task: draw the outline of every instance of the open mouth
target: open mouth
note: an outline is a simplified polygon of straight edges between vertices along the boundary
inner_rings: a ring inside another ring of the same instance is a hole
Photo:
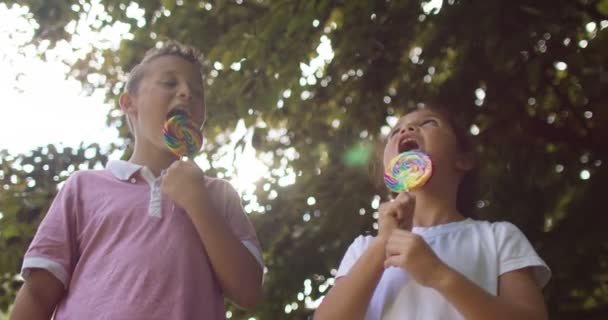
[[[181,104],[177,104],[179,105],[176,105],[168,112],[167,117],[168,118],[176,114],[185,114],[189,116],[191,116],[191,113],[189,109],[186,105]]]
[[[183,109],[178,108],[174,108],[176,109],[172,109],[166,116],[166,119],[168,119],[172,117],[177,115],[181,115],[187,118],[188,117],[190,116],[189,112]]]
[[[418,144],[414,139],[409,139],[409,138],[404,140],[399,143],[398,152],[401,153],[413,150],[420,149],[420,147]]]

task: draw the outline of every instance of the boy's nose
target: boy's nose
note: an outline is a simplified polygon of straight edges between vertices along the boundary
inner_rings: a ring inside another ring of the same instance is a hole
[[[181,86],[178,92],[178,97],[182,99],[189,100],[192,98],[192,95],[189,88],[186,86]]]

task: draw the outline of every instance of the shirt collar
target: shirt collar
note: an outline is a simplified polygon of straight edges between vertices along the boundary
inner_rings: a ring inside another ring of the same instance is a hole
[[[415,226],[412,228],[412,232],[422,236],[424,238],[428,238],[433,237],[439,234],[447,233],[455,231],[463,228],[473,223],[475,221],[470,218],[466,218],[466,219],[445,224],[438,225],[426,227]]]
[[[106,165],[106,169],[112,173],[117,179],[125,181],[131,179],[136,172],[141,171],[141,176],[151,185],[156,179],[153,173],[147,167],[126,161],[122,160],[110,160]],[[161,171],[161,175],[164,174],[165,170]]]
[[[148,209],[148,215],[158,217],[160,217],[162,213],[162,195],[160,189],[160,178],[156,178],[152,172],[147,167],[122,160],[110,160],[106,165],[106,169],[116,178],[123,181],[128,181],[129,179],[131,183],[136,183],[137,179],[132,176],[139,171],[142,178],[147,182],[150,187],[150,201]]]
[[[131,178],[136,172],[143,168],[143,166],[126,161],[122,160],[109,160],[105,168],[112,173],[117,179],[123,180],[127,180]]]

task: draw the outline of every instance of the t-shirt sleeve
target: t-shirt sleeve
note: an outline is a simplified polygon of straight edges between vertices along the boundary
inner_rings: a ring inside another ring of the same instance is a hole
[[[260,245],[253,225],[245,213],[242,206],[240,197],[235,189],[226,181],[222,181],[224,198],[225,209],[224,214],[229,226],[235,235],[251,253],[262,267],[264,269],[261,246]]]
[[[551,270],[543,260],[538,255],[526,237],[519,228],[512,224],[507,222],[501,222],[494,225],[494,229],[497,239],[499,265],[498,266],[500,275],[516,270],[528,267],[532,268],[535,280],[540,287],[544,287],[548,282],[551,276]]]
[[[61,281],[65,288],[68,288],[71,275],[75,266],[77,257],[76,228],[76,223],[75,218],[77,211],[77,203],[76,182],[74,177],[70,177],[59,191],[42,221],[41,222],[29,247],[25,254],[22,266],[22,270],[21,274],[26,281],[32,269],[44,269],[48,271]]]
[[[337,279],[347,274],[363,253],[367,248],[373,239],[373,236],[358,236],[351,244],[348,248],[341,262],[335,277]]]

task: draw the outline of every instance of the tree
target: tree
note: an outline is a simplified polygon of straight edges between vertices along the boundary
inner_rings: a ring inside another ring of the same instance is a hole
[[[68,148],[60,148],[50,145],[33,150],[27,154],[13,156],[4,151],[0,151],[0,179],[2,186],[0,190],[0,253],[0,271],[0,310],[5,311],[13,301],[21,283],[15,275],[19,272],[23,256],[39,224],[62,182],[75,170],[98,168],[107,161],[107,156],[103,155],[99,146],[94,144],[89,146],[81,145],[78,149]]]
[[[373,213],[384,194],[367,171],[388,122],[421,102],[438,99],[453,108],[479,144],[482,183],[475,214],[489,220],[509,220],[520,226],[553,270],[553,279],[545,291],[551,314],[554,319],[600,319],[608,315],[608,249],[603,228],[608,219],[602,212],[602,195],[607,188],[606,145],[608,113],[606,109],[607,55],[608,0],[545,1],[445,1],[440,8],[419,1],[324,1],[133,1],[112,0],[101,3],[85,1],[2,1],[28,5],[33,18],[39,25],[34,42],[42,48],[71,38],[69,24],[89,14],[92,5],[102,5],[106,16],[95,27],[99,29],[120,22],[132,26],[117,50],[95,48],[72,68],[72,74],[87,86],[106,88],[109,102],[122,90],[124,75],[144,53],[145,49],[169,38],[196,45],[205,53],[208,72],[207,87],[210,117],[206,133],[205,155],[212,166],[208,173],[227,177],[231,172],[213,162],[226,151],[216,139],[235,127],[240,118],[252,132],[252,142],[259,156],[270,168],[270,174],[257,182],[256,192],[245,199],[262,243],[268,271],[265,278],[266,301],[255,314],[264,319],[305,319],[312,312],[310,308],[332,283],[331,269],[336,268],[348,244],[358,233],[373,232]],[[43,201],[25,226],[18,244],[7,242],[5,232],[0,235],[9,250],[2,265],[7,284],[47,203]],[[6,199],[19,193],[19,184],[11,181],[12,174],[3,171],[2,211],[9,226],[15,225],[11,217],[25,208],[22,202],[10,211]],[[117,113],[110,113],[108,122],[128,138],[126,127]],[[33,190],[47,190],[47,202],[54,186],[42,187],[38,181]],[[104,81],[89,83],[90,74],[101,74]],[[280,179],[291,172],[296,179],[292,185]],[[134,7],[144,9],[142,18],[133,17]],[[12,299],[13,290],[3,296],[3,306]],[[233,318],[247,318],[239,311],[233,310]],[[9,170],[11,160],[3,160],[3,170]],[[247,143],[245,139],[236,143],[239,149]]]

